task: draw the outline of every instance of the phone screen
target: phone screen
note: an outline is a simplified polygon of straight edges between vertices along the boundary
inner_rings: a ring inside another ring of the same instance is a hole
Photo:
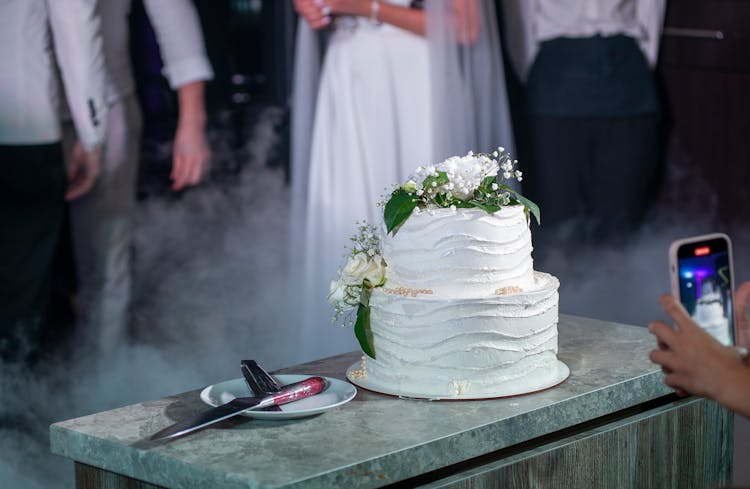
[[[732,308],[732,283],[728,243],[723,237],[680,245],[677,255],[678,264],[680,300],[688,312],[695,321],[722,344],[729,345],[733,344],[734,332]]]

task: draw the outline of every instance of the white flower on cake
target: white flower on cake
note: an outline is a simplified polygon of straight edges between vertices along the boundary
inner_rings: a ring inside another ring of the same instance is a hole
[[[342,272],[341,279],[348,284],[354,284],[361,283],[364,278],[365,274],[369,267],[369,256],[364,252],[359,252],[349,258],[349,259]]]
[[[480,208],[491,214],[508,205],[523,205],[539,222],[539,209],[535,204],[522,196],[515,190],[502,182],[502,180],[522,180],[522,172],[516,169],[517,160],[511,160],[510,155],[501,147],[491,154],[470,152],[465,156],[450,157],[436,165],[420,166],[406,183],[399,186],[394,190],[385,204],[384,219],[388,233],[396,230],[416,209],[433,208]]]
[[[328,298],[328,302],[335,307],[340,304],[345,304],[348,297],[346,291],[347,285],[341,280],[336,281],[331,281],[330,286]],[[355,307],[356,303],[352,304],[347,304],[351,307]]]
[[[370,249],[366,252],[359,252],[350,258],[343,270],[341,276],[341,280],[348,285],[360,285],[366,280],[370,286],[376,286],[383,281],[385,274],[385,266],[382,257],[374,249]]]
[[[338,279],[331,282],[327,301],[334,307],[335,313],[332,321],[336,322],[343,317],[345,324],[354,324],[356,335],[363,347],[363,351],[374,358],[374,351],[366,346],[371,340],[366,338],[369,333],[364,327],[365,322],[369,323],[369,299],[374,288],[385,285],[386,264],[381,255],[379,235],[375,226],[365,223],[358,223],[358,233],[351,238],[352,244],[346,265],[340,270]],[[356,317],[352,314],[355,308],[357,309]]]

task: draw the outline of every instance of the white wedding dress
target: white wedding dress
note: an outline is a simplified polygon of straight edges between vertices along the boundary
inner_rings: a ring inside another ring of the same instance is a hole
[[[378,205],[392,189],[393,185],[403,181],[416,166],[433,162],[427,42],[424,38],[401,29],[384,24],[375,24],[366,19],[339,18],[327,46],[321,75],[312,134],[303,239],[305,289],[314,293],[305,293],[303,321],[310,324],[303,329],[311,335],[304,343],[315,344],[315,358],[358,348],[352,331],[331,326],[332,308],[326,301],[330,281],[335,279],[359,220],[378,225],[382,211]]]
[[[481,40],[461,48],[453,37],[455,23],[449,19],[450,2],[427,0],[428,37],[423,37],[390,25],[377,23],[364,18],[343,17],[336,20],[327,44],[321,69],[316,42],[320,39],[302,22],[298,31],[293,102],[292,153],[292,282],[287,292],[299,334],[299,361],[311,360],[360,348],[350,327],[344,330],[331,324],[333,309],[326,301],[331,281],[337,279],[337,270],[344,265],[349,238],[355,234],[358,220],[378,225],[382,222],[382,208],[378,206],[393,189],[393,185],[403,183],[415,168],[469,150],[490,150],[498,145],[513,146],[492,2],[480,2]],[[409,0],[395,0],[390,3],[409,6]]]

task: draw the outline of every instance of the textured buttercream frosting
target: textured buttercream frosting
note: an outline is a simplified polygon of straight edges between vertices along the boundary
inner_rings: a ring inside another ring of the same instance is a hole
[[[533,271],[531,236],[523,206],[508,206],[493,214],[477,209],[435,209],[412,214],[396,233],[383,237],[383,254],[387,263],[386,287],[374,291],[370,300],[373,342],[377,359],[366,359],[367,380],[374,389],[397,394],[439,398],[464,397],[492,397],[520,394],[545,388],[561,382],[568,370],[557,360],[558,280],[551,275]]]
[[[493,214],[477,209],[447,209],[443,208],[413,213],[393,235],[385,234],[382,241],[383,255],[388,266],[387,270],[388,288],[401,287],[411,289],[432,290],[435,297],[452,298],[488,297],[503,287],[514,286],[525,290],[533,285],[532,241],[524,206],[508,206]]]

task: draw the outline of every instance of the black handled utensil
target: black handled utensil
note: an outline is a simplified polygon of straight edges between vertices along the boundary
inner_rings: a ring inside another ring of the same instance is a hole
[[[282,387],[277,381],[253,360],[241,360],[241,369],[247,385],[254,395],[260,397],[280,391]],[[282,411],[279,406],[275,405],[262,409],[266,411]]]

